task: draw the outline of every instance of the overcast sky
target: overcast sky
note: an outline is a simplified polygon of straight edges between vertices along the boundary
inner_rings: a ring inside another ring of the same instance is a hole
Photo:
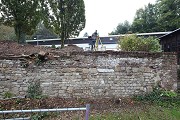
[[[96,30],[97,30],[100,36],[106,36],[117,27],[118,23],[122,23],[126,20],[128,20],[131,24],[132,22],[134,17],[137,9],[141,8],[148,4],[149,3],[155,3],[156,0],[84,0],[85,3],[86,23],[85,29],[81,32],[79,37],[83,37],[83,36],[86,31],[90,36]]]

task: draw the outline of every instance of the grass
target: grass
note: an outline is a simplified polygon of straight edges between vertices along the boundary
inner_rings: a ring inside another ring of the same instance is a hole
[[[115,110],[113,109],[109,109],[109,111],[93,111],[93,109],[90,110],[90,119],[88,120],[180,120],[180,108],[179,106],[171,107],[166,107],[158,106],[157,104],[153,104],[145,103],[138,106],[133,106],[125,108],[118,108],[115,112],[110,110]],[[47,120],[51,119],[52,120],[66,120],[68,117],[68,119],[77,120],[83,120],[85,117],[85,112],[82,112],[78,111],[78,112],[71,113],[73,112],[68,112],[67,114],[63,112],[63,113],[42,113],[33,115],[32,120],[38,120],[42,119]]]
[[[111,112],[102,114],[91,115],[90,118],[90,120],[180,120],[180,108],[168,108],[152,105],[154,106],[151,106],[147,105],[146,108],[141,109],[137,109],[131,110],[132,109],[126,110],[124,110],[120,112],[112,113]]]
[[[91,101],[90,115],[90,119],[88,120],[180,120],[180,97],[179,93],[176,97],[167,97],[164,99],[158,96],[161,95],[160,91],[155,90],[154,92],[149,95],[136,97],[136,99],[130,99],[135,102],[129,102],[128,103],[129,99],[124,99],[121,104],[116,104],[113,102],[109,100],[99,101],[98,100],[95,102]],[[56,98],[52,99],[44,98],[46,99],[21,99],[5,101],[4,102],[3,104],[0,104],[0,110],[12,109],[13,108],[17,109],[46,108],[48,107],[53,108],[57,106],[61,106],[65,103],[64,109],[66,105],[67,106],[72,106],[76,104],[78,106],[86,104],[87,101],[83,99],[72,100],[72,101],[61,99]],[[35,120],[84,120],[85,116],[85,111],[69,111],[67,112],[41,113],[29,114],[32,118],[30,119]],[[16,117],[15,113],[11,116],[5,116],[0,115],[0,119],[5,117],[12,118]],[[24,113],[22,113],[22,115],[17,114],[17,117],[22,116],[26,117]],[[54,103],[59,103],[59,105],[58,104]]]

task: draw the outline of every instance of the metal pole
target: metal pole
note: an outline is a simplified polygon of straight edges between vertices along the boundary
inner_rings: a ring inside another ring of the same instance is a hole
[[[86,110],[86,108],[61,108],[59,109],[41,109],[27,110],[14,110],[0,111],[0,114],[11,113],[18,113],[25,112],[23,113],[36,112],[50,112],[63,111],[71,111],[82,110]]]
[[[3,119],[6,120],[31,120],[31,118],[29,117],[25,118],[19,118],[7,119]]]
[[[39,35],[37,35],[37,47],[39,44]]]
[[[89,120],[89,114],[90,108],[90,104],[87,104],[86,107],[86,113],[85,120]]]

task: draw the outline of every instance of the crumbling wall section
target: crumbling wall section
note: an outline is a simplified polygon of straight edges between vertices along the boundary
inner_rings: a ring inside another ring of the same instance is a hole
[[[68,98],[72,97],[93,98],[123,97],[136,95],[137,94],[141,94],[152,91],[152,88],[157,85],[165,89],[172,90],[177,90],[177,62],[175,53],[151,53],[129,52],[120,52],[106,51],[104,52],[73,52],[63,56],[56,57],[56,59],[47,61],[39,64],[32,64],[28,66],[24,66],[20,58],[14,59],[10,59],[6,58],[0,59],[0,96],[2,99],[4,92],[11,92],[17,96],[25,96],[27,92],[28,87],[32,82],[36,81],[40,81],[40,86],[42,89],[44,95],[53,96],[63,97]]]

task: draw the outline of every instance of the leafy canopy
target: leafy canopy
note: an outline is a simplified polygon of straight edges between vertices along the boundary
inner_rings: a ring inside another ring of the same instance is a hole
[[[0,25],[0,40],[15,40],[15,33],[13,27],[6,26],[4,25]]]
[[[153,52],[160,52],[161,50],[160,45],[158,39],[157,39],[153,37],[143,38],[145,37],[138,37],[135,35],[126,35],[124,38],[119,41],[119,46],[122,51],[138,51]]]
[[[43,25],[41,21],[37,26],[36,28],[36,32],[31,36],[31,39],[53,39],[58,38],[58,35],[55,34],[50,30],[45,27],[44,24]]]
[[[53,29],[53,31],[61,37],[61,47],[64,47],[64,40],[70,37],[74,37],[79,35],[80,31],[81,31],[84,29],[86,20],[85,19],[85,8],[84,1],[82,0],[62,0],[56,1],[58,0],[48,0],[49,6],[50,4],[50,9],[52,12],[52,14],[49,14],[47,15],[49,19],[45,21],[45,25],[47,25]]]
[[[114,31],[110,33],[111,35],[122,34],[126,34],[130,32],[131,32],[131,25],[127,20],[125,21],[123,22],[125,23],[119,23],[115,30],[116,31]]]
[[[157,21],[158,17],[157,5],[154,5],[149,3],[148,5],[143,8],[141,8],[136,11],[136,16],[135,14],[134,20],[131,27],[133,33],[140,32],[140,33],[147,32],[157,32],[161,29],[159,29]]]
[[[83,30],[85,26],[85,8],[84,1],[82,0],[1,0],[0,5],[0,23],[5,25],[14,27],[15,32],[17,39],[19,43],[25,43],[25,38],[26,34],[31,35],[35,32],[37,24],[38,25],[42,20],[46,28],[52,28],[50,29],[61,37],[61,46],[64,47],[64,40],[70,37],[78,36],[81,30]]]
[[[1,16],[0,17],[0,21],[2,24],[14,27],[16,36],[19,43],[25,43],[25,35],[28,34],[32,34],[35,29],[37,24],[39,23],[41,14],[40,10],[40,3],[44,0],[1,0],[0,7],[0,12]]]
[[[178,28],[180,28],[180,0],[158,0],[157,3],[157,5],[159,16],[157,21],[159,26],[160,26],[161,31],[172,31]]]
[[[176,29],[180,28],[180,0],[157,0],[155,4],[152,4],[150,3],[143,8],[139,8],[136,12],[134,19],[132,23],[129,28],[125,24],[121,23],[117,26],[116,30],[111,33],[112,34],[122,34],[127,33],[127,29],[125,29],[125,27],[127,28],[133,33],[145,33],[149,32],[172,31]]]

